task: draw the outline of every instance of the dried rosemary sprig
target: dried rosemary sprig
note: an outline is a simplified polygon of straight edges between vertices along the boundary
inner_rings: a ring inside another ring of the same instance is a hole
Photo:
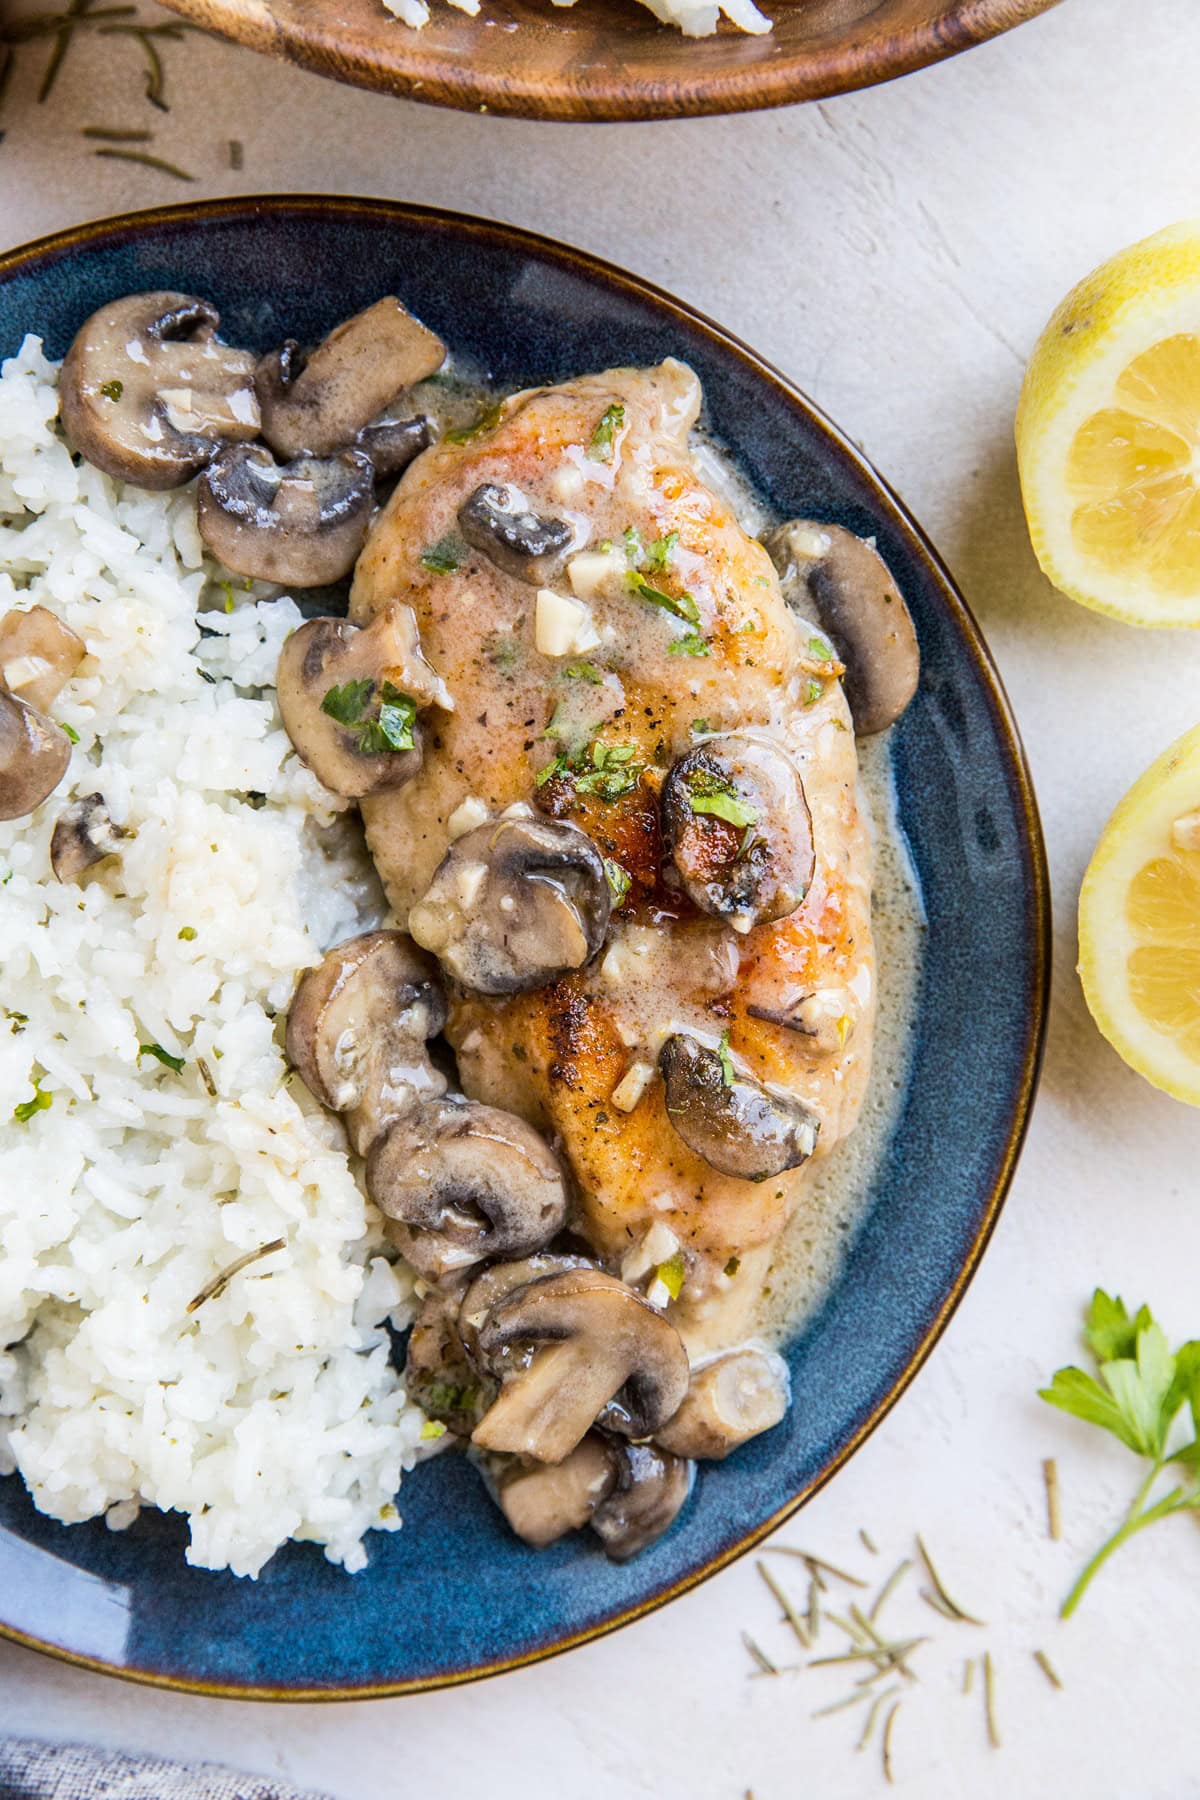
[[[808,1650],[812,1648],[812,1639],[806,1626],[799,1616],[790,1598],[763,1561],[758,1560],[755,1565],[761,1577],[781,1608],[783,1615],[803,1649]]]
[[[992,1748],[999,1749],[1002,1743],[998,1726],[995,1701],[995,1670],[990,1651],[985,1651],[982,1660],[985,1711],[988,1740]]]
[[[801,1560],[808,1566],[811,1573],[827,1574],[852,1586],[866,1589],[870,1583],[798,1547],[781,1545],[765,1545],[766,1553],[785,1555]]]
[[[920,1535],[916,1534],[916,1543],[933,1586],[937,1599],[950,1617],[957,1621],[983,1626],[985,1622],[965,1610],[949,1594],[940,1576]]]
[[[286,1238],[281,1237],[244,1254],[233,1261],[206,1285],[187,1305],[186,1311],[189,1316],[209,1300],[220,1296],[234,1277],[251,1264],[286,1247]]]
[[[1051,1540],[1058,1541],[1061,1536],[1060,1496],[1057,1466],[1055,1458],[1043,1459],[1042,1467],[1046,1493],[1048,1532]]]
[[[894,1784],[891,1743],[896,1717],[900,1709],[901,1701],[897,1700],[888,1714],[884,1727],[882,1741],[882,1765],[884,1777],[888,1784]]]
[[[135,163],[165,174],[186,183],[194,183],[195,177],[177,165],[155,155],[142,151],[112,147],[104,147],[93,152],[96,157]]]
[[[1033,1658],[1050,1683],[1055,1689],[1062,1690],[1064,1686],[1063,1682],[1044,1651],[1038,1649],[1033,1652]]]

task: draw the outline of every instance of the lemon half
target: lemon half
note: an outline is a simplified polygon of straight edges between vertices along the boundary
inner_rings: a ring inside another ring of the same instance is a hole
[[[1087,1003],[1100,1029],[1127,1062],[1156,1086],[1191,1104],[1200,1106],[1200,730],[1198,726],[1171,746],[1137,781],[1108,821],[1084,878],[1079,904],[1079,970]]]
[[[1026,373],[1017,415],[1016,436],[1021,487],[1033,545],[1044,572],[1063,592],[1082,604],[1134,623],[1159,626],[1200,625],[1200,219],[1177,224],[1121,252],[1089,275],[1061,303],[1035,347]]]

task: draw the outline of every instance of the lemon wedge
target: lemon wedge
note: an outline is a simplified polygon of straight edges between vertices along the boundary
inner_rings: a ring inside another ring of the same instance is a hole
[[[1046,575],[1072,600],[1132,623],[1159,626],[1200,626],[1200,219],[1177,224],[1121,252],[1089,275],[1061,302],[1035,347],[1025,375],[1016,421],[1018,462],[1024,505],[1035,552]]]
[[[1079,970],[1087,1003],[1099,1028],[1126,1062],[1159,1088],[1191,1104],[1200,1106],[1200,730],[1199,726],[1172,745],[1134,784],[1106,825],[1083,881],[1079,909]]]

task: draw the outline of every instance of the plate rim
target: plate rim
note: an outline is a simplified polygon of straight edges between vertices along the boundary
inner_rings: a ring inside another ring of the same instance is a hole
[[[398,56],[386,59],[311,35],[285,34],[265,5],[236,0],[163,0],[163,4],[192,24],[226,40],[325,78],[431,106],[549,121],[595,123],[728,115],[817,100],[888,82],[974,48],[1052,9],[1062,0],[946,0],[936,17],[889,32],[881,46],[853,39],[830,48],[778,50],[771,60],[713,74],[683,72],[635,82],[624,78],[616,57],[609,78],[576,85],[515,72],[478,68],[462,57],[422,50],[417,30],[401,37],[405,27],[396,19]]]
[[[1022,843],[1032,902],[1030,1004],[1018,1086],[1003,1147],[975,1234],[952,1284],[891,1387],[815,1477],[732,1543],[654,1592],[574,1632],[515,1654],[440,1673],[382,1682],[313,1687],[212,1681],[110,1663],[51,1642],[0,1620],[0,1638],[74,1666],[144,1685],[213,1698],[300,1703],[391,1698],[455,1687],[533,1665],[613,1633],[691,1591],[762,1542],[836,1476],[906,1392],[938,1343],[979,1267],[1009,1192],[1032,1116],[1045,1045],[1052,960],[1051,894],[1046,851],[1029,763],[1003,681],[975,616],[927,534],[891,485],[814,400],[736,335],[656,284],[587,251],[520,227],[446,209],[383,199],[291,193],[254,195],[178,203],[86,221],[0,253],[0,287],[39,261],[56,261],[93,243],[174,226],[215,222],[265,213],[302,216],[313,211],[461,232],[571,265],[576,271],[664,308],[734,357],[756,379],[774,385],[789,404],[815,419],[866,484],[884,497],[896,529],[934,577],[940,600],[972,658],[1005,748],[1023,828]]]

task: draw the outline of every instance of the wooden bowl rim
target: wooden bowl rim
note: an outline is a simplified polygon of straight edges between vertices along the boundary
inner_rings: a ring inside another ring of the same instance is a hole
[[[268,12],[269,0],[161,0],[164,5],[194,24],[262,53],[353,85],[439,107],[565,122],[643,121],[767,109],[834,95],[889,81],[977,46],[1049,10],[1061,0],[948,0],[932,17],[865,44],[852,37],[834,45],[778,50],[767,58],[713,75],[699,65],[693,74],[682,56],[679,72],[646,81],[629,76],[615,56],[600,77],[545,76],[484,67],[423,44],[424,35],[380,14],[381,28],[394,31],[395,51],[375,54],[315,18],[311,26],[286,32]],[[744,35],[730,32],[730,44],[746,44]],[[768,45],[779,40],[763,38],[748,41]],[[464,29],[476,22],[462,14]]]

